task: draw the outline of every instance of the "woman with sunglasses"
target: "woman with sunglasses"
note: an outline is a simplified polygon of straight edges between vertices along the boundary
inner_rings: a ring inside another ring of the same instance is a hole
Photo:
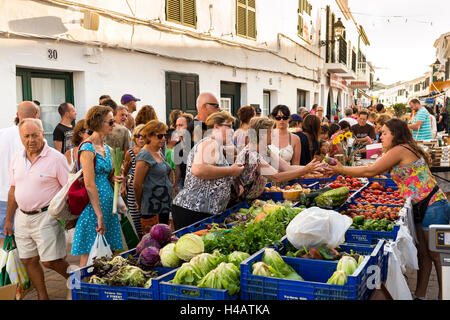
[[[288,107],[284,105],[277,105],[272,111],[271,115],[275,120],[275,129],[272,135],[272,143],[269,147],[271,151],[278,155],[278,156],[289,164],[296,165],[300,165],[300,141],[299,137],[292,133],[288,131],[289,125],[290,115],[290,111]]]
[[[133,184],[135,173],[136,161],[136,157],[145,144],[144,138],[142,134],[142,131],[145,126],[144,124],[140,124],[135,127],[132,133],[132,139],[134,146],[126,151],[124,158],[123,169],[123,174],[126,178],[122,186],[122,190],[121,192],[122,196],[126,195],[127,202],[129,210],[131,216],[137,233],[140,239],[142,235],[141,215],[137,208],[134,193]]]
[[[85,119],[80,119],[75,125],[73,131],[72,144],[73,142],[74,147],[69,150],[64,154],[70,167],[72,173],[76,173],[74,171],[75,169],[79,145],[93,133],[93,131],[87,128],[86,125]]]
[[[169,218],[172,199],[172,184],[171,175],[172,169],[166,161],[164,156],[161,150],[167,139],[167,125],[157,120],[152,120],[144,126],[141,133],[144,137],[145,144],[136,157],[136,165],[133,184],[133,188],[136,202],[137,211],[141,213],[141,219],[142,233],[147,234],[153,225],[160,223],[169,224]]]
[[[214,113],[207,118],[206,123],[209,135],[198,142],[190,152],[188,156],[185,182],[184,187],[178,194],[173,201],[172,210],[173,219],[175,230],[179,229],[211,216],[221,214],[226,208],[231,196],[231,187],[233,183],[233,177],[239,176],[243,170],[243,166],[238,164],[229,164],[234,162],[234,154],[225,157],[224,151],[228,145],[232,145],[233,125],[235,119],[228,111],[223,111]]]
[[[73,255],[80,255],[80,268],[86,265],[91,249],[98,234],[104,235],[112,250],[123,250],[121,228],[118,215],[112,213],[114,192],[113,191],[113,185],[115,182],[122,184],[124,179],[123,176],[115,176],[114,173],[111,149],[104,141],[106,136],[111,134],[115,125],[112,108],[105,106],[94,106],[88,110],[85,120],[87,126],[94,132],[84,142],[79,148],[80,158],[80,162],[77,166],[77,169],[82,169],[85,186],[89,197],[89,202],[79,217],[76,225],[71,253]]]

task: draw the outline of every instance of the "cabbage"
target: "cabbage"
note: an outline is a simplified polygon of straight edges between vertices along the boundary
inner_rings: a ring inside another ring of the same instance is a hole
[[[240,267],[240,263],[249,257],[251,256],[247,253],[238,251],[235,251],[228,255],[228,262],[235,264],[238,267]]]
[[[336,270],[339,271],[344,271],[347,276],[348,276],[352,275],[355,270],[357,269],[358,265],[358,263],[353,257],[349,256],[343,256],[339,261]]]
[[[139,257],[139,263],[146,267],[153,267],[157,265],[160,261],[159,251],[157,248],[153,247],[148,247],[144,249],[143,250]]]
[[[162,246],[169,242],[171,238],[172,234],[172,232],[169,226],[165,224],[156,224],[151,228],[150,233],[151,237],[157,241],[158,241],[161,246]]]
[[[262,261],[269,266],[272,266],[278,273],[282,275],[282,278],[286,279],[295,280],[304,280],[301,276],[297,274],[293,268],[286,263],[275,249],[271,248],[266,248],[263,256]]]
[[[253,264],[252,269],[252,274],[255,275],[270,277],[277,277],[282,278],[282,275],[280,274],[271,266],[266,265],[264,262],[257,262]]]
[[[226,260],[226,256],[222,255],[221,255],[219,251],[215,250],[213,254],[205,253],[200,254],[194,257],[190,260],[190,263],[196,272],[198,274],[202,277],[203,277],[209,272],[215,268],[222,262]]]
[[[107,284],[105,279],[101,278],[96,275],[94,275],[90,277],[89,282],[91,284]]]
[[[201,280],[201,276],[196,272],[190,263],[186,262],[187,263],[183,263],[176,273],[173,279],[169,281],[170,283],[188,285],[195,285]]]
[[[198,287],[218,289],[224,289],[228,290],[229,295],[233,295],[239,292],[240,288],[240,271],[238,267],[231,263],[221,262],[217,268],[212,270],[199,282]]]
[[[328,279],[327,284],[340,285],[345,285],[347,281],[347,276],[345,272],[343,271],[335,271],[332,276]]]
[[[180,239],[176,242],[175,251],[176,255],[183,261],[189,261],[195,256],[204,252],[204,244],[202,238],[199,236],[191,233],[181,236]]]
[[[142,270],[138,267],[134,266],[128,266],[130,265],[122,267],[121,267],[117,274],[114,277],[117,281],[122,283],[126,286],[139,287],[143,287],[145,284],[147,280]]]
[[[150,233],[148,233],[144,235],[139,243],[136,248],[136,254],[139,256],[143,250],[144,249],[151,246],[157,248],[159,251],[160,247],[161,247],[159,242],[151,237]]]
[[[178,267],[181,263],[181,261],[178,257],[175,252],[175,243],[169,243],[161,249],[160,249],[159,253],[161,261],[162,266],[165,267],[170,268],[174,268]]]
[[[152,283],[152,278],[149,278],[145,284],[144,287],[145,289],[149,289],[151,287]]]
[[[107,262],[109,264],[121,267],[122,266],[127,265],[127,263],[128,263],[126,259],[119,255],[117,256],[116,256],[111,260]]]

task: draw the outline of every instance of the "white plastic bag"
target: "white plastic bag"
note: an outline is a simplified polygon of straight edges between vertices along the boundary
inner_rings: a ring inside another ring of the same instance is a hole
[[[289,224],[286,229],[287,238],[292,245],[298,249],[305,247],[310,248],[317,245],[323,244],[327,244],[333,247],[337,247],[345,241],[345,234],[346,232],[353,222],[351,218],[331,210],[327,210],[316,207],[312,207],[303,211],[294,218]]]
[[[419,270],[418,264],[417,249],[413,242],[412,236],[410,234],[406,226],[401,224],[396,240],[392,245],[392,247],[399,261],[401,269],[404,273],[406,271],[405,267],[414,270]]]
[[[392,245],[393,243],[390,242],[385,244],[385,252],[389,252],[388,271],[386,282],[386,288],[394,300],[412,300],[412,295],[401,269],[401,265],[395,250]]]
[[[82,175],[82,170],[80,170],[74,174],[70,174],[67,182],[58,192],[53,198],[50,203],[47,212],[56,219],[61,220],[72,220],[77,218],[80,216],[74,216],[71,212],[68,203],[68,192],[70,188],[74,181],[78,179]]]
[[[95,241],[92,247],[88,258],[87,265],[92,265],[94,259],[97,258],[106,257],[111,258],[112,256],[112,252],[109,244],[108,244],[104,235],[97,234]]]

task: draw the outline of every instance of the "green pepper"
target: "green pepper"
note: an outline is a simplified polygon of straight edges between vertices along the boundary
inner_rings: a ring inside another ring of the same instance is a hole
[[[357,224],[355,225],[360,225],[364,224],[364,221],[365,219],[363,215],[358,215],[360,216],[355,216],[353,219],[353,223]]]

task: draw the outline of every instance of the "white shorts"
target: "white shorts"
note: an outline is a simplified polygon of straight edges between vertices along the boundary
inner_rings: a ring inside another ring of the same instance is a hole
[[[21,210],[17,209],[15,217],[15,237],[20,259],[27,259],[39,256],[41,261],[46,262],[52,261],[64,258],[67,254],[66,249],[66,241],[64,231],[59,222],[46,211],[33,215],[24,214]]]

